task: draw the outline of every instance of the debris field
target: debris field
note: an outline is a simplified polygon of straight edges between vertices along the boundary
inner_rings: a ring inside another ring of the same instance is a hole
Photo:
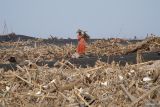
[[[63,46],[59,46],[54,44],[44,44],[42,45],[41,41],[28,41],[6,42],[0,43],[1,47],[0,52],[0,65],[9,65],[9,69],[2,67],[0,69],[0,107],[134,107],[148,107],[152,106],[159,107],[160,105],[160,60],[153,60],[145,62],[142,57],[140,53],[151,52],[159,52],[160,46],[160,37],[151,37],[139,42],[133,43],[126,40],[124,41],[128,44],[122,44],[116,41],[106,40],[99,40],[88,45],[86,55],[91,54],[95,56],[104,55],[121,55],[133,53],[137,53],[137,64],[127,64],[123,66],[120,66],[119,63],[113,61],[111,64],[97,60],[97,61],[94,67],[88,66],[84,68],[80,66],[75,66],[75,64],[69,61],[71,55],[75,53],[76,46],[72,44],[67,44]],[[37,62],[42,61],[52,61],[53,59],[57,59],[57,62],[51,68],[46,64],[42,66],[37,65]],[[16,64],[16,70],[12,65]]]

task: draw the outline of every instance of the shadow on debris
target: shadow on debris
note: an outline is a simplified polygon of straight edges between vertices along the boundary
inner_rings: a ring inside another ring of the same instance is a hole
[[[95,66],[96,61],[99,60],[103,62],[105,62],[111,64],[114,60],[117,64],[118,62],[120,66],[124,66],[126,63],[131,64],[136,64],[136,53],[130,53],[132,54],[124,55],[118,55],[106,56],[94,57],[84,58],[74,59],[70,59],[70,61],[71,63],[76,65],[77,66],[85,67],[89,66],[93,66],[91,67]],[[149,52],[151,53],[143,53],[142,55],[143,61],[158,60],[160,60],[160,56],[159,53],[153,52]]]
[[[109,64],[113,62],[114,60],[117,64],[118,62],[120,66],[124,66],[126,63],[131,64],[136,64],[136,53],[130,53],[132,54],[124,55],[120,55],[104,56],[94,56],[86,57],[75,59],[69,59],[69,63],[70,62],[76,66],[78,67],[82,67],[84,68],[88,66],[92,67],[95,66],[97,60],[99,60],[103,62],[109,63]],[[142,55],[143,61],[158,60],[160,60],[160,54],[156,52],[152,52],[148,53],[143,53]],[[2,68],[6,71],[7,70],[14,70],[18,69],[16,67],[17,64],[15,63],[11,63],[9,64],[0,64],[0,68]],[[59,60],[54,60],[52,61],[44,61],[38,62],[36,63],[39,67],[40,66],[48,65],[49,68],[54,67],[54,64]]]

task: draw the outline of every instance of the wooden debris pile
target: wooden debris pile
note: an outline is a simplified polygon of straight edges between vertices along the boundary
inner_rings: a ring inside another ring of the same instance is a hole
[[[67,44],[62,46],[58,46],[53,44],[44,44],[40,42],[36,41],[37,42],[29,41],[25,42],[19,41],[18,42],[14,42],[12,43],[8,42],[4,43],[1,43],[0,54],[0,63],[6,63],[7,60],[11,58],[9,57],[16,57],[16,58],[18,62],[22,62],[25,60],[29,60],[33,62],[45,60],[53,60],[54,58],[58,59],[69,58],[74,54],[76,50],[76,46],[71,44]],[[160,38],[158,37],[151,37],[141,42],[135,43],[137,44],[133,43],[126,41],[125,40],[125,44],[119,43],[120,42],[115,42],[112,40],[99,40],[87,46],[87,53],[89,53],[93,54],[97,56],[98,55],[122,55],[132,53],[139,51],[144,52],[153,51],[160,51]]]
[[[150,37],[140,42],[134,43],[127,41],[120,42],[116,42],[112,40],[99,40],[88,46],[88,52],[93,53],[97,55],[103,54],[104,55],[122,55],[132,53],[139,51],[146,52],[146,51],[150,51],[154,52],[156,51],[160,51],[160,38],[158,37]]]
[[[141,42],[139,42],[132,48],[130,48],[130,49],[126,51],[126,54],[135,52],[140,51],[147,52],[145,51],[159,52],[160,50],[160,37],[150,37],[146,39]]]
[[[9,63],[8,61],[17,63],[17,69],[10,70],[0,69],[0,107],[24,107],[22,106],[31,107],[46,107],[44,106],[51,107],[53,106],[58,107],[116,107],[122,106],[127,107],[137,106],[135,107],[144,106],[160,106],[160,90],[159,92],[160,84],[160,61],[151,61],[143,63],[132,65],[120,66],[114,62],[112,64],[108,64],[97,60],[95,67],[78,68],[68,61],[67,58],[71,56],[71,54],[75,52],[75,46],[71,44],[64,45],[64,46],[51,45],[44,44],[39,46],[38,42],[31,44],[31,42],[21,42],[19,41],[13,44],[7,43],[11,48],[4,48],[0,49],[0,64]],[[86,51],[96,55],[105,55],[126,54],[140,50],[145,51],[152,51],[154,47],[159,47],[160,39],[156,37],[144,40],[140,43],[133,44],[129,43],[126,45],[111,41],[107,41],[103,40],[88,45],[88,50]],[[35,65],[37,61],[48,61],[59,58],[64,60],[58,62],[56,67],[50,68],[46,65],[42,66]],[[29,63],[23,65],[27,61]],[[150,48],[152,45],[152,49]]]
[[[61,47],[54,45],[41,45],[37,46],[35,43],[34,46],[25,46],[20,43],[15,46],[10,48],[4,49],[0,49],[0,61],[1,65],[3,63],[7,63],[6,61],[12,57],[15,57],[17,63],[21,63],[25,61],[25,60],[29,60],[33,62],[41,61],[45,61],[57,59],[61,58],[70,57],[75,51],[74,52],[75,46],[68,44],[69,45],[65,45]]]
[[[160,72],[160,61],[150,62],[142,63],[134,65],[126,65],[125,67],[121,67],[113,62],[111,65],[99,62],[97,64],[95,67],[83,68],[69,67],[65,66],[65,62],[60,68],[49,68],[44,66],[42,67],[38,66],[34,68],[30,66],[18,67],[17,71],[4,71],[2,68],[0,71],[0,106],[5,107],[20,107],[24,106],[35,107],[46,107],[44,106],[51,107],[53,106],[58,107],[107,107],[105,106],[113,107],[117,107],[126,106],[130,107],[134,106],[138,107],[141,106],[160,105],[160,76],[159,78]]]
[[[121,44],[117,43],[107,40],[99,40],[95,42],[89,46],[88,47],[88,51],[91,53],[93,53],[97,55],[104,54],[104,55],[119,54],[123,47]]]

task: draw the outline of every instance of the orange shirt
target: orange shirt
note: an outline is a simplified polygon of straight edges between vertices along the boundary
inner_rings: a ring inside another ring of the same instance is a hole
[[[84,38],[80,35],[76,36],[78,37],[78,44],[77,49],[77,53],[81,54],[85,54],[86,42]]]
[[[78,42],[81,43],[86,43],[85,39],[80,35],[76,36],[78,37]]]

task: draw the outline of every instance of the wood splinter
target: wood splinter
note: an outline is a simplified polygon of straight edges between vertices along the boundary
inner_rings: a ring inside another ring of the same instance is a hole
[[[86,106],[91,107],[91,105],[89,105],[89,104],[80,94],[80,93],[75,91],[75,94],[79,99],[85,103],[85,105],[88,105]]]
[[[120,84],[120,86],[122,90],[129,98],[133,103],[136,99],[135,97],[130,94],[124,86],[123,84]]]

